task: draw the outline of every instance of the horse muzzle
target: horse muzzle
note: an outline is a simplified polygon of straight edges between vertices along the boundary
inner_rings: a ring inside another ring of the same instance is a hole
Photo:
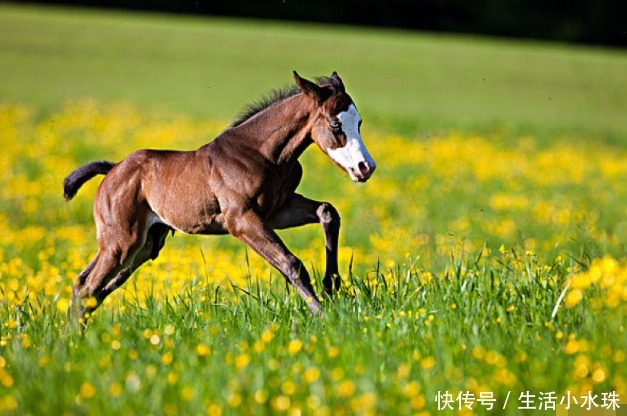
[[[371,177],[374,172],[376,168],[376,163],[373,161],[360,161],[355,168],[351,167],[348,172],[352,179],[356,182],[366,182]]]

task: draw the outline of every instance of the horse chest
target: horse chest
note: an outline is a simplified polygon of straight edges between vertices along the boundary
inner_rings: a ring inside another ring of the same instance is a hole
[[[270,217],[278,211],[294,193],[299,183],[302,176],[302,170],[299,165],[292,165],[273,169],[269,173],[265,175],[261,191],[256,202],[263,212],[266,218]]]

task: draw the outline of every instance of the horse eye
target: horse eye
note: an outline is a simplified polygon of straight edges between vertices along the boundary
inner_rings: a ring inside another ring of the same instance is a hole
[[[332,120],[328,122],[330,126],[333,130],[339,130],[341,127],[341,122],[336,120]]]

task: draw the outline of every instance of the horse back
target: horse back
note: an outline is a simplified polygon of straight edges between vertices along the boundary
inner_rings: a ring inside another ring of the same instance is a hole
[[[97,199],[102,202],[98,205],[112,206],[106,201],[115,201],[117,216],[128,217],[130,221],[146,206],[158,217],[159,221],[179,231],[187,233],[220,233],[224,231],[219,218],[219,208],[211,182],[211,161],[194,151],[146,150],[139,150],[130,155],[110,171],[101,185]]]

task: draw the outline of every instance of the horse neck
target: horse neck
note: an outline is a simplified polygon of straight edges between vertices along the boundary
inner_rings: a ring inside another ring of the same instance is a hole
[[[312,103],[304,94],[300,93],[273,104],[269,107],[254,116],[242,124],[232,129],[232,133],[246,141],[247,145],[254,145],[266,159],[275,164],[279,165],[296,161],[307,147],[314,142],[311,138],[311,129],[313,122],[313,112]]]

